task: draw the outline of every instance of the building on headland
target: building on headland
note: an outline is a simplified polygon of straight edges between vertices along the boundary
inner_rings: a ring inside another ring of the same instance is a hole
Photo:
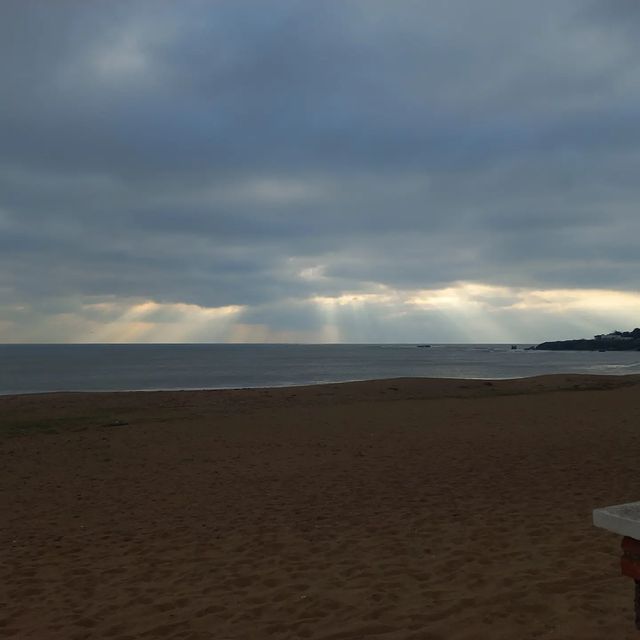
[[[595,340],[623,340],[640,339],[640,328],[636,328],[631,331],[626,331],[622,332],[617,330],[612,332],[608,334],[600,334],[594,336]]]

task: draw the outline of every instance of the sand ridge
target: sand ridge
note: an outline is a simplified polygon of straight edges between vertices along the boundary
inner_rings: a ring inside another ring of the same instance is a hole
[[[111,638],[328,639],[634,638],[631,581],[618,576],[619,539],[590,526],[591,508],[638,499],[640,438],[640,377],[547,376],[515,381],[397,380],[260,390],[39,395],[0,397],[0,638]]]

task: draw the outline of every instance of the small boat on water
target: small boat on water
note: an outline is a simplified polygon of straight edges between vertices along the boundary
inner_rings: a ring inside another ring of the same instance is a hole
[[[419,348],[429,348],[432,346],[429,344],[417,344],[419,345],[415,345]]]
[[[519,347],[516,345],[511,345],[511,349],[514,350],[515,350]]]

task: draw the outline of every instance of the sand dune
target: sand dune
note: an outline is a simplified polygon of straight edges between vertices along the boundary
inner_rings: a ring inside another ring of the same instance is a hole
[[[631,581],[618,575],[619,538],[590,526],[593,507],[640,499],[640,377],[549,376],[516,381],[399,380],[266,390],[43,395],[0,398],[0,637],[21,639],[308,639],[313,640],[394,639],[634,638]]]

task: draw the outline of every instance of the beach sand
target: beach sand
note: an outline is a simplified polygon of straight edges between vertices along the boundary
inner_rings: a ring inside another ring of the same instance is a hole
[[[633,580],[619,576],[619,537],[591,526],[592,508],[640,499],[640,377],[594,377],[563,375],[511,381],[418,380],[408,379],[263,390],[32,395],[0,398],[0,638],[47,640],[160,638],[204,640],[274,639],[347,640],[578,638],[582,640],[636,638],[632,608]]]

